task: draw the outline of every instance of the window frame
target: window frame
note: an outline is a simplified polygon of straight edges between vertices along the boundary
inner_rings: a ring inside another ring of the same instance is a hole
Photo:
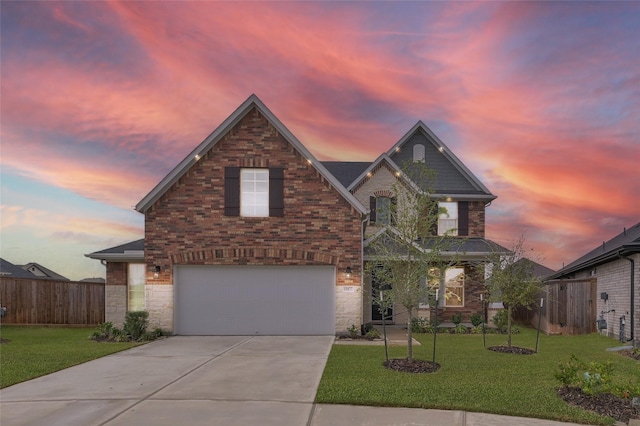
[[[145,288],[146,280],[146,264],[142,263],[127,263],[127,310],[128,312],[145,310],[146,306]]]
[[[455,308],[463,308],[465,305],[465,297],[466,289],[465,291],[466,274],[464,266],[455,266],[444,269],[444,286],[445,288],[444,307]],[[434,268],[429,271],[429,276],[427,279],[427,284],[431,290],[439,289],[442,270],[438,268]],[[462,278],[460,285],[450,285],[449,283],[461,274]],[[459,299],[459,303],[450,303],[454,294]],[[460,271],[452,277],[450,271],[454,271],[455,269]],[[449,289],[455,289],[459,292],[452,291]]]
[[[268,168],[240,168],[240,217],[269,217],[269,194],[270,172]]]
[[[438,236],[448,235],[453,236],[458,236],[459,214],[458,201],[445,201],[443,202],[438,202],[438,209],[444,208],[448,211],[445,213],[440,213],[438,219]],[[455,206],[455,208],[448,208],[447,205],[451,207]]]

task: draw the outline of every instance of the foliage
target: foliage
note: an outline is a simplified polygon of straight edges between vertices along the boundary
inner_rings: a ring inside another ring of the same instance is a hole
[[[495,302],[501,301],[506,306],[507,316],[506,330],[508,337],[507,345],[511,348],[512,336],[512,312],[519,307],[525,307],[530,308],[542,288],[541,280],[533,274],[534,263],[525,258],[524,237],[514,243],[513,247],[509,253],[496,251],[488,257],[487,262],[490,267],[490,276],[486,283],[489,291],[489,300]]]
[[[380,338],[380,334],[378,330],[374,328],[373,328],[366,332],[365,337],[368,340],[373,340],[379,338]]]
[[[123,327],[124,331],[126,335],[130,336],[130,338],[137,341],[142,339],[144,337],[149,323],[148,318],[149,315],[147,311],[131,311],[126,313],[125,320]]]
[[[482,325],[478,325],[471,328],[471,333],[474,334],[482,334],[484,330],[485,334],[486,334],[487,330],[484,329]]]
[[[557,394],[558,382],[554,376],[558,364],[579,349],[582,358],[601,363],[612,361],[615,366],[611,382],[624,384],[630,377],[640,380],[637,361],[604,349],[617,345],[618,341],[596,334],[576,336],[540,335],[540,344],[546,349],[534,356],[520,356],[489,351],[483,345],[483,336],[470,334],[462,335],[444,333],[438,336],[437,347],[439,359],[447,359],[437,374],[430,375],[426,381],[424,376],[399,373],[385,368],[380,361],[381,348],[376,346],[355,346],[333,345],[316,397],[316,403],[379,406],[391,406],[456,410],[548,419],[573,423],[611,425],[613,420],[565,403]],[[433,350],[433,336],[417,333],[414,338],[422,344],[415,347],[415,358],[430,360]],[[521,326],[521,333],[514,336],[514,344],[523,347],[535,347],[536,330]],[[500,334],[486,334],[487,347],[504,344],[505,336]],[[406,348],[390,346],[390,357],[402,359]]]
[[[640,375],[637,379],[635,383],[628,378],[621,380],[613,380],[614,366],[613,361],[601,362],[592,361],[587,363],[571,353],[569,361],[559,363],[558,369],[554,376],[561,383],[566,386],[576,387],[582,389],[586,394],[593,395],[601,393],[611,393],[623,398],[629,398],[635,396],[640,396]]]
[[[389,210],[390,223],[385,225],[372,237],[369,246],[376,261],[368,262],[366,273],[375,281],[379,289],[372,286],[372,300],[379,305],[382,313],[392,305],[401,305],[407,313],[407,360],[413,361],[413,320],[420,305],[430,300],[433,305],[437,306],[438,302],[434,300],[436,292],[427,287],[427,278],[432,274],[431,270],[444,268],[456,262],[454,258],[444,259],[441,253],[451,247],[453,238],[449,235],[441,236],[433,235],[432,230],[437,225],[439,216],[447,211],[439,207],[438,200],[428,187],[435,174],[422,163],[410,163],[405,166],[392,187],[395,201],[390,204]],[[444,297],[444,291],[440,291],[439,297]]]
[[[425,329],[429,326],[429,320],[423,317],[414,317],[416,318],[412,318],[411,328],[414,333],[425,333]]]
[[[483,318],[481,314],[476,313],[476,314],[471,315],[470,320],[473,326],[476,327],[482,325],[483,321]]]
[[[10,343],[1,343],[0,348],[1,354],[0,387],[5,387],[41,376],[94,359],[139,345],[139,343],[131,342],[114,343],[108,345],[96,344],[86,339],[90,328],[43,327],[8,325],[3,324],[0,331],[3,339],[7,339]]]
[[[360,335],[360,331],[353,323],[351,326],[347,328],[347,332],[350,338],[355,338],[359,336]]]
[[[506,331],[506,330],[508,323],[508,318],[509,312],[506,310],[500,310],[493,316],[492,321],[497,328],[502,331]]]
[[[458,324],[452,329],[455,334],[465,334],[469,331],[467,327],[462,324]]]
[[[456,313],[454,313],[451,317],[451,321],[456,325],[460,324],[462,321],[462,313],[458,312]]]

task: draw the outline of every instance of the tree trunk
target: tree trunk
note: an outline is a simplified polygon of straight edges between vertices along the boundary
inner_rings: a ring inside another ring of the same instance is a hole
[[[508,315],[507,329],[508,337],[508,347],[511,348],[512,346],[512,308],[510,304],[507,309]]]
[[[407,341],[407,360],[410,362],[414,361],[413,360],[412,345],[412,320],[413,316],[411,311],[410,311],[408,316],[407,331],[408,340]]]

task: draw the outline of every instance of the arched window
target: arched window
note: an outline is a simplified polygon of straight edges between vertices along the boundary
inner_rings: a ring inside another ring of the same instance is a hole
[[[417,144],[413,146],[413,161],[416,162],[424,162],[425,160],[425,149],[424,145],[420,144]]]

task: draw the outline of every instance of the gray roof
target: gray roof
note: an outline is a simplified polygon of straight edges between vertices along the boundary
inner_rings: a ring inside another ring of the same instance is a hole
[[[244,102],[183,160],[148,194],[134,208],[141,213],[145,212],[204,155],[223,139],[226,134],[250,112],[255,108],[259,111],[280,134],[315,168],[322,177],[342,195],[360,214],[364,215],[368,213],[368,209],[359,202],[306,148],[262,102],[254,93]]]
[[[125,262],[130,261],[144,261],[144,239],[140,239],[120,245],[85,255],[87,257],[94,259]]]
[[[603,243],[579,258],[564,267],[554,274],[548,277],[548,279],[556,279],[565,277],[579,271],[592,268],[601,264],[609,262],[620,257],[636,253],[640,253],[640,223],[637,223],[611,239]]]
[[[34,267],[38,269],[47,276],[40,276],[34,273],[33,275],[41,279],[49,279],[63,281],[69,281],[69,279],[35,262],[32,262],[24,265],[20,265],[21,268],[31,273],[30,268]]]
[[[386,153],[401,169],[405,169],[404,165],[413,163],[413,147],[419,144],[425,147],[425,164],[427,169],[435,171],[435,176],[427,182],[415,182],[418,186],[444,196],[451,196],[458,199],[465,198],[492,200],[496,198],[489,190],[429,128],[424,122],[420,121],[408,132]]]
[[[1,258],[0,259],[0,276],[4,277],[19,278],[37,278],[35,275],[28,271],[23,269],[19,266],[13,264]]]
[[[372,163],[370,162],[350,162],[328,161],[321,162],[327,170],[345,187],[348,188],[352,182],[362,174]]]
[[[530,259],[526,258],[521,258],[515,262],[516,264],[524,262],[529,262],[532,266],[532,274],[538,278],[543,279],[556,272],[554,270],[549,268]]]

